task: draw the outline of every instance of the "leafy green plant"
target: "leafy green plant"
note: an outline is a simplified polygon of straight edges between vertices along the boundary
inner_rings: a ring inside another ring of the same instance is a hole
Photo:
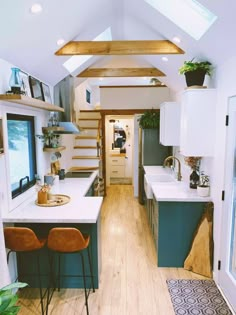
[[[212,74],[212,69],[213,71],[212,64],[210,62],[206,61],[199,62],[195,62],[193,61],[194,59],[190,60],[192,61],[185,61],[183,65],[179,69],[179,73],[181,74],[185,74],[187,72],[191,72],[197,70],[202,70],[206,72],[209,76]]]
[[[26,287],[27,285],[26,283],[16,282],[17,283],[13,283],[0,289],[0,314],[3,315],[14,315],[19,313],[20,307],[15,305],[18,299],[18,298],[17,294],[13,292],[14,289]]]
[[[144,112],[144,113],[139,120],[139,124],[140,128],[145,129],[159,128],[160,116],[160,115],[159,111],[156,111],[153,109],[149,110]]]
[[[58,144],[60,135],[56,134],[55,135],[53,131],[49,131],[41,135],[36,135],[36,137],[40,139],[43,143],[45,148],[54,148],[58,147]]]

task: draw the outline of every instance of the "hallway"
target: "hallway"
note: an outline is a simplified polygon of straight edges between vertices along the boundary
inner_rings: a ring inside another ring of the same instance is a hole
[[[91,293],[89,297],[90,315],[174,315],[166,284],[166,279],[175,278],[204,278],[200,276],[182,269],[172,268],[157,268],[156,263],[156,257],[154,245],[148,226],[145,209],[139,205],[138,200],[133,197],[133,187],[130,185],[113,185],[107,188],[107,196],[104,201],[102,209],[102,270],[100,288],[95,293]],[[49,314],[54,315],[64,314],[71,315],[85,315],[86,311],[84,305],[84,295],[82,290],[74,289],[63,289],[59,292],[55,292],[49,308]],[[26,289],[27,293],[19,300],[22,307],[19,314],[25,315],[32,314],[40,314],[39,300],[34,295],[36,290]]]

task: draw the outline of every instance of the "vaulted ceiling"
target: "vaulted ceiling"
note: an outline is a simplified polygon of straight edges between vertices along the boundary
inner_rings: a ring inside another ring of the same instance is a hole
[[[236,23],[235,15],[236,9],[236,4],[235,0],[222,1],[218,0],[212,1],[198,0],[219,17],[198,42],[183,31],[143,0],[47,0],[40,0],[43,10],[41,14],[33,15],[29,12],[33,0],[0,0],[0,58],[7,60],[32,75],[49,84],[54,85],[69,73],[62,64],[71,56],[56,56],[55,52],[60,48],[57,44],[57,39],[64,38],[66,43],[73,40],[86,41],[91,41],[110,26],[113,40],[168,40],[172,41],[174,36],[178,36],[182,41],[177,45],[186,53],[178,55],[168,55],[168,62],[162,61],[162,55],[116,56],[95,56],[89,59],[85,64],[74,71],[73,75],[77,75],[89,67],[96,68],[125,68],[130,67],[134,68],[141,67],[150,68],[154,67],[165,73],[166,77],[160,78],[165,84],[174,90],[179,90],[185,85],[183,77],[178,74],[178,69],[184,61],[192,58],[209,60],[216,68],[236,53],[235,29]],[[102,84],[129,84],[136,78],[122,81],[122,78],[107,78],[102,81]],[[91,84],[101,84],[97,78],[91,80]],[[172,10],[179,10],[175,6]]]

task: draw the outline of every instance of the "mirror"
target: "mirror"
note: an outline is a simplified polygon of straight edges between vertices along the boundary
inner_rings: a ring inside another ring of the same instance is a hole
[[[123,148],[125,144],[126,140],[126,134],[124,130],[121,125],[120,125],[117,123],[115,123],[114,126],[113,134],[113,138],[114,148]]]

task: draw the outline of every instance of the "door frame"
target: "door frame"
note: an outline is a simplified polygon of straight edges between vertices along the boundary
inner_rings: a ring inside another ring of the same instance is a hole
[[[228,112],[229,122],[227,130],[226,138],[225,155],[225,175],[224,182],[225,200],[223,206],[223,213],[221,223],[222,229],[221,233],[222,233],[220,252],[221,258],[221,268],[219,272],[219,285],[221,288],[227,299],[236,312],[236,304],[235,295],[236,281],[230,274],[229,266],[230,258],[230,250],[232,231],[233,221],[232,223],[233,208],[232,204],[233,200],[233,181],[234,163],[234,159],[236,155],[235,151],[236,145],[236,94],[228,98]],[[234,99],[233,102],[234,103],[230,104],[230,99]]]

